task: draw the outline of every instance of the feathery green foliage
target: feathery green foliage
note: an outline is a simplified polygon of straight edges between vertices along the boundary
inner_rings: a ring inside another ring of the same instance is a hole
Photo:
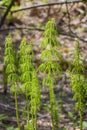
[[[20,52],[19,56],[20,54],[19,63],[19,71],[21,75],[20,78],[20,80],[24,83],[29,82],[27,83],[31,82],[31,81],[32,76],[31,78],[32,73],[33,69],[34,71],[34,65],[32,63],[32,58],[33,60],[31,49],[31,44],[27,45],[26,43],[26,39],[24,38],[23,38],[20,45]],[[23,88],[25,85],[25,84],[21,87]],[[26,90],[25,87],[24,90]]]
[[[4,74],[8,75],[7,76],[7,83],[10,83],[11,87],[10,88],[11,93],[13,93],[15,100],[16,114],[17,121],[18,125],[18,129],[20,130],[19,118],[18,111],[18,107],[17,92],[19,91],[18,82],[18,76],[16,72],[17,72],[16,61],[16,56],[15,49],[13,47],[12,38],[10,34],[6,37],[5,44],[5,50],[4,54],[5,52],[4,62],[5,66],[5,70]]]
[[[36,72],[37,71],[33,71],[32,76],[32,83],[30,95],[30,104],[31,108],[32,118],[33,128],[36,130],[37,128],[37,110],[41,109],[40,108],[40,88],[38,78]]]
[[[39,84],[36,72],[35,73],[35,69],[33,63],[33,54],[31,41],[28,45],[26,42],[26,40],[27,39],[23,38],[20,45],[20,54],[19,67],[20,65],[19,69],[20,67],[19,71],[21,76],[20,77],[20,81],[21,81],[23,85],[22,86],[22,91],[25,92],[26,98],[26,110],[28,114],[27,115],[27,126],[26,124],[25,129],[32,130],[37,129],[37,124],[36,126],[37,120],[37,111],[40,106],[40,91]],[[32,113],[32,124],[30,121],[30,116]]]
[[[43,61],[43,63],[39,66],[38,70],[42,72],[46,75],[43,79],[43,85],[44,85],[48,86],[49,90],[50,100],[50,113],[52,121],[52,130],[54,130],[58,129],[58,104],[56,100],[53,88],[54,84],[54,76],[56,76],[59,72],[60,74],[61,69],[60,64],[59,66],[58,62],[61,58],[61,56],[59,52],[58,51],[59,46],[60,48],[60,43],[57,39],[58,34],[56,30],[55,29],[55,24],[54,20],[49,20],[47,24],[46,25],[44,34],[43,32],[43,37],[44,37],[42,42],[41,44],[41,48],[44,49],[41,54],[41,58]]]
[[[18,80],[18,75],[16,74],[17,70],[16,63],[16,56],[15,49],[13,47],[11,35],[9,34],[6,39],[5,42],[5,49],[4,53],[5,55],[4,60],[5,68],[5,72],[7,76],[7,80],[9,84],[10,83],[12,84],[12,88],[14,84],[15,87],[15,84]]]
[[[55,24],[54,20],[49,20],[47,24],[46,25],[45,30],[43,34],[43,40],[41,44],[42,51],[41,56],[42,63],[40,65],[37,70],[34,66],[32,46],[32,42],[31,41],[28,45],[25,40],[27,39],[23,38],[20,44],[20,50],[18,54],[17,52],[13,46],[12,39],[11,35],[9,34],[6,39],[5,42],[4,60],[3,77],[3,81],[5,88],[5,92],[9,84],[10,88],[10,92],[14,95],[15,101],[16,115],[18,127],[14,130],[21,130],[19,120],[18,100],[18,96],[19,92],[25,94],[26,101],[26,105],[24,109],[26,114],[25,117],[27,122],[24,126],[24,130],[37,130],[37,112],[40,108],[40,88],[39,81],[37,75],[37,71],[41,71],[44,75],[44,77],[42,81],[42,86],[47,86],[49,90],[49,109],[52,122],[52,130],[58,130],[58,124],[59,120],[58,115],[58,102],[56,99],[54,91],[55,79],[55,77],[59,75],[61,71],[61,67],[59,63],[58,63],[61,59],[62,58],[60,52],[58,51],[60,46],[60,43],[58,39],[58,34],[56,30],[55,29]],[[85,71],[84,65],[82,59],[82,55],[80,51],[80,49],[79,40],[76,40],[75,48],[73,56],[73,67],[71,70],[70,74],[70,78],[73,94],[73,98],[76,102],[75,106],[79,113],[80,119],[80,130],[83,130],[83,119],[82,115],[87,106],[85,99],[87,99],[87,80],[85,74],[84,74],[86,70]],[[20,88],[19,86],[20,83]]]
[[[80,52],[80,47],[79,42],[77,39],[75,46],[75,50],[73,56],[73,63],[74,67],[71,72],[71,77],[70,77],[72,89],[73,93],[74,91],[74,95],[73,97],[75,101],[76,99],[76,108],[78,109],[80,117],[80,130],[84,129],[83,128],[82,123],[82,120],[83,122],[82,115],[84,109],[85,111],[86,105],[84,101],[85,98],[87,98],[87,83],[86,78],[84,74],[85,71],[82,59],[82,56]]]
[[[29,56],[30,52],[27,52],[26,49],[28,46],[28,50],[31,46],[32,45],[27,45],[26,40],[24,37],[21,41],[20,45],[19,60],[19,66],[20,80],[21,84],[22,82],[22,87],[21,87],[23,92],[25,93],[26,97],[26,106],[25,110],[26,110],[28,114],[27,113],[26,117],[28,121],[28,124],[26,125],[29,125],[30,115],[30,105],[28,97],[30,96],[31,85],[32,77],[32,68],[31,70],[32,67],[30,66],[33,66],[31,63],[30,61],[29,63],[30,55]]]

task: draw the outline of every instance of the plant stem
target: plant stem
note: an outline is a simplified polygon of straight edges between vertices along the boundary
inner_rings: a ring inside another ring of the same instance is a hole
[[[28,113],[27,116],[28,124],[29,122],[30,117],[29,110],[29,102],[27,90],[26,91],[26,109]]]
[[[83,128],[82,121],[82,107],[81,109],[82,105],[81,106],[82,103],[81,98],[79,102],[80,102],[80,108],[79,112],[80,118],[80,130],[84,129]],[[79,56],[79,48],[78,49],[78,56],[77,54],[79,60],[80,57]],[[78,77],[79,79],[80,82],[80,76]],[[79,42],[78,45],[79,46]],[[79,72],[78,71],[78,73],[79,73]]]
[[[15,90],[15,101],[16,113],[16,117],[19,130],[21,130],[20,127],[19,118],[18,105],[17,94]]]
[[[54,97],[53,99],[54,95],[53,97],[54,93],[53,95],[53,89],[51,85],[49,89],[50,89],[50,108],[51,106],[50,110],[52,123],[52,130],[54,130],[54,125],[53,112],[53,101]]]
[[[27,116],[26,114],[27,118],[27,122],[29,126],[30,114],[29,112],[30,112],[29,108],[29,104],[28,93],[26,89],[26,108],[27,114],[26,112]],[[28,130],[30,130],[30,128],[28,126]]]
[[[79,112],[80,118],[80,130],[84,129],[83,128],[82,117],[82,110],[80,108]]]
[[[50,111],[51,109],[51,114],[52,126],[52,130],[54,130],[54,122],[53,115],[53,111],[52,107],[53,107],[51,102],[51,107]]]
[[[36,111],[32,113],[32,122],[34,130],[37,130],[37,113],[36,115],[37,112]]]
[[[37,111],[35,114],[35,130],[37,130],[37,113],[36,115]]]
[[[6,70],[6,66],[7,65],[3,66],[3,78],[4,90],[4,94],[7,94],[7,77]]]

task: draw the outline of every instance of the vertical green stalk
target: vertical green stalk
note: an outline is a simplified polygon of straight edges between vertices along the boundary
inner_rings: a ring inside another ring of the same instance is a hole
[[[25,93],[26,103],[25,109],[26,113],[27,126],[29,126],[30,116],[30,102],[29,104],[30,100],[29,102],[30,90],[32,78],[31,73],[33,69],[33,65],[30,63],[32,62],[31,59],[31,54],[30,56],[31,51],[31,47],[30,43],[29,46],[26,42],[26,40],[24,37],[21,41],[20,45],[19,58],[19,70],[21,77],[20,75],[20,80],[22,84],[22,91]],[[27,129],[30,130],[30,128]]]
[[[34,130],[37,130],[37,112],[40,108],[40,88],[38,79],[36,71],[34,70],[32,74],[32,84],[30,97],[31,97],[30,103],[31,107],[32,118],[32,122]]]
[[[19,130],[22,130],[20,128],[19,117],[18,106],[17,93],[15,90],[15,103],[16,113],[16,117]]]
[[[33,54],[31,42],[28,44],[27,45],[26,40],[27,39],[23,38],[20,45],[20,62],[19,60],[20,64],[20,75],[21,73],[20,79],[23,85],[22,86],[22,90],[25,94],[26,100],[26,109],[27,113],[26,117],[28,122],[26,127],[27,127],[28,130],[36,130],[37,128],[37,116],[36,118],[37,113],[37,109],[39,109],[40,105],[40,91],[39,84],[37,78],[37,77],[33,63]],[[33,121],[31,122],[30,123],[30,118]],[[30,116],[32,113],[32,119]]]
[[[52,122],[52,130],[54,130],[55,127],[54,122],[53,114],[54,114],[53,110],[54,104],[54,100],[53,102],[54,98],[52,97],[55,97],[51,95],[54,95],[52,86],[49,87],[50,95],[50,110]]]
[[[72,90],[74,93],[73,99],[76,101],[76,107],[79,112],[80,120],[80,130],[84,129],[83,128],[83,119],[82,114],[84,109],[85,111],[86,107],[86,102],[84,102],[85,98],[87,98],[87,83],[86,78],[84,73],[85,71],[84,64],[83,64],[81,52],[80,51],[79,42],[77,39],[75,46],[75,48],[73,56],[73,66],[74,66],[71,71],[70,74],[71,74],[70,77],[71,84],[72,88]]]
[[[50,102],[50,109],[49,109],[52,122],[52,130],[56,130],[56,129],[58,130],[58,107],[57,100],[56,100],[53,88],[54,86],[54,81],[52,80],[56,79],[54,77],[58,75],[56,74],[59,74],[61,70],[60,64],[58,64],[58,62],[61,58],[61,56],[59,52],[58,53],[58,49],[60,45],[60,43],[56,38],[58,35],[57,31],[55,29],[55,24],[54,20],[49,20],[46,25],[45,30],[45,32],[43,34],[44,37],[41,45],[41,48],[44,49],[41,54],[41,58],[43,62],[39,67],[38,70],[42,72],[46,75],[43,79],[42,84],[43,82],[43,86],[45,85],[49,88]]]
[[[30,116],[30,110],[29,101],[28,97],[29,98],[28,94],[27,90],[25,96],[26,94],[26,108],[27,114],[26,112],[27,116],[27,121],[29,124]]]
[[[81,98],[78,100],[79,104],[79,110],[80,122],[80,130],[84,129],[83,128],[83,120],[82,115],[83,111],[82,102],[82,98]],[[79,60],[80,56],[80,54],[79,56],[80,52],[78,47],[78,53],[77,54]],[[78,78],[80,82],[80,75],[78,75]],[[79,73],[79,71],[76,72]],[[78,46],[79,48],[79,45]]]
[[[79,110],[80,120],[80,130],[84,129],[83,128],[83,123],[82,114],[82,110]]]
[[[57,108],[58,107],[55,97],[53,89],[53,85],[50,85],[49,89],[50,93],[50,107],[51,105],[50,110],[52,122],[52,130],[54,130],[58,129],[58,113],[57,115],[58,111]]]
[[[83,109],[82,111],[83,107],[82,109],[82,98],[80,98],[78,99],[79,105],[79,110],[80,122],[80,130],[84,129],[83,128],[83,124],[82,126],[83,122],[82,113]],[[80,52],[79,47],[79,43],[78,41],[77,50],[77,59],[80,59]],[[80,75],[78,75],[78,78],[80,82]],[[80,73],[78,69],[77,72],[78,73]],[[79,64],[79,62],[77,65],[78,68]],[[77,87],[78,87],[78,86],[77,85]]]
[[[18,87],[17,83],[19,79],[17,73],[17,66],[16,65],[17,61],[17,57],[15,56],[17,56],[15,50],[13,46],[12,39],[11,35],[10,34],[6,37],[5,46],[5,53],[4,51],[5,55],[4,61],[5,65],[5,68],[4,73],[5,73],[7,77],[6,76],[7,80],[6,78],[7,84],[10,83],[11,84],[10,88],[10,92],[14,95],[15,100],[16,114],[17,122],[19,130],[20,130],[19,117],[18,108],[17,93],[19,91],[19,87]]]
[[[4,94],[8,93],[7,92],[7,77],[6,70],[6,66],[4,64],[3,71],[3,80],[4,90]]]
[[[32,122],[34,130],[37,130],[37,117],[36,112],[37,114],[36,110],[35,113],[33,110],[32,115]]]

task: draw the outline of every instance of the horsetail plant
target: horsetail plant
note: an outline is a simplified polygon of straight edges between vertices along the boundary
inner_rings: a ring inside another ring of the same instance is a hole
[[[28,53],[27,48],[28,49],[30,49],[30,45],[29,44],[28,48],[27,47],[26,39],[24,38],[23,38],[20,44],[19,60],[19,67],[20,77],[20,81],[23,85],[22,86],[22,90],[25,94],[26,98],[26,108],[25,108],[27,112],[26,117],[27,115],[26,119],[27,117],[27,124],[29,127],[30,115],[30,107],[29,103],[30,105],[28,97],[30,96],[31,82],[32,78],[31,74],[32,76],[33,65],[31,63],[31,58],[29,53],[32,51],[30,50],[29,51]]]
[[[16,57],[17,59],[16,54],[14,48],[13,49],[12,38],[10,34],[9,34],[6,39],[5,42],[5,55],[4,59],[5,69],[5,73],[7,76],[7,83],[9,83],[11,85],[10,90],[13,94],[15,99],[16,114],[17,122],[18,126],[18,130],[20,130],[19,118],[18,107],[18,101],[17,97],[18,87],[18,77],[17,73],[16,60],[17,60]]]
[[[82,56],[80,50],[79,40],[76,40],[75,49],[73,56],[73,67],[74,65],[73,70],[72,68],[70,75],[71,73],[70,79],[73,93],[74,93],[73,99],[76,101],[76,107],[79,113],[80,119],[80,130],[83,130],[83,126],[82,124],[83,120],[82,115],[84,109],[85,111],[86,106],[86,102],[85,104],[84,99],[86,99],[87,97],[87,83],[86,78],[84,74],[85,70],[82,59]]]
[[[40,93],[39,82],[38,82],[34,67],[33,62],[33,54],[32,47],[31,43],[27,44],[26,41],[26,40],[27,39],[23,38],[20,45],[20,58],[19,62],[20,68],[20,73],[21,75],[20,80],[22,83],[23,84],[22,87],[23,92],[25,92],[26,98],[26,102],[27,118],[27,124],[25,125],[25,129],[30,130],[34,130],[38,129],[36,127],[36,121],[37,123],[36,119],[37,109],[38,109],[40,105],[39,106],[40,97]],[[31,120],[30,116],[32,113],[32,122],[30,122],[30,118]]]
[[[32,83],[30,95],[30,104],[31,108],[32,120],[34,130],[37,130],[37,112],[40,108],[40,88],[38,79],[36,71],[34,70],[32,73]]]
[[[43,63],[39,66],[38,70],[44,73],[45,75],[45,77],[43,79],[43,85],[44,85],[48,86],[49,90],[50,100],[50,112],[52,123],[52,130],[54,130],[58,129],[58,103],[55,97],[54,90],[53,91],[54,82],[54,78],[58,72],[59,74],[61,70],[61,67],[59,63],[58,65],[58,62],[61,58],[61,56],[59,52],[58,51],[59,45],[60,47],[60,42],[58,41],[56,37],[58,36],[58,34],[56,30],[55,29],[55,24],[54,20],[49,20],[47,24],[46,23],[45,31],[43,35],[44,36],[43,40],[41,44],[41,48],[44,49],[41,54],[41,58],[43,61]]]

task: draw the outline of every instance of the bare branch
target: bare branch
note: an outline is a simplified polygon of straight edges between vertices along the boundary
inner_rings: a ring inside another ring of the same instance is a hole
[[[12,31],[17,30],[29,30],[36,31],[34,30],[38,31],[42,31],[41,32],[45,30],[43,29],[42,29],[35,27],[10,27],[8,28],[0,29],[0,32],[7,31],[8,31],[12,30],[10,31],[14,30]],[[58,31],[59,35],[61,35],[72,38],[74,40],[76,39],[74,38],[79,38],[81,41],[86,42],[87,42],[87,38],[85,38],[85,39],[80,37],[75,33],[71,32],[71,35],[69,31],[69,33],[63,32],[64,33],[59,32]]]
[[[10,10],[14,3],[14,0],[11,0],[11,2],[3,16],[0,22],[0,29],[1,27],[4,23],[5,20],[7,16],[10,11]]]
[[[17,12],[26,10],[36,8],[50,6],[62,4],[65,4],[66,2],[66,0],[64,0],[59,2],[55,2],[44,4],[36,5],[29,7],[25,7],[13,10],[11,10],[11,13],[16,13]],[[82,2],[82,0],[67,0],[67,3],[73,3]]]
[[[0,6],[0,9],[7,9],[7,7],[5,6]]]
[[[66,6],[68,18],[69,22],[68,27],[69,25],[69,30],[71,33],[71,26],[70,25],[71,19],[68,7],[67,0],[66,1]]]
[[[2,29],[4,28],[0,29],[0,32],[4,31],[15,30],[24,30],[22,29],[29,30],[33,30],[40,31],[44,31],[44,29],[42,29],[34,27],[9,27],[7,28],[6,28]]]

